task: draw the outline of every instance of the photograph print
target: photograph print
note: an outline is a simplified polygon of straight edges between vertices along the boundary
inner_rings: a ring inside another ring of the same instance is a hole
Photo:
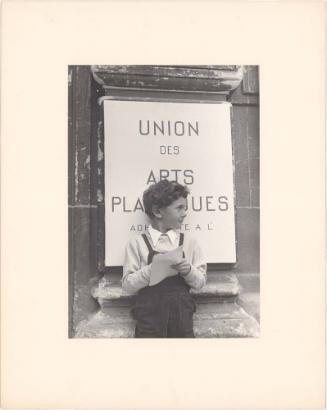
[[[168,65],[92,65],[72,66],[68,67],[68,133],[69,155],[68,159],[69,277],[69,338],[247,338],[260,337],[260,203],[259,167],[260,161],[259,138],[259,66],[215,65],[188,66]]]

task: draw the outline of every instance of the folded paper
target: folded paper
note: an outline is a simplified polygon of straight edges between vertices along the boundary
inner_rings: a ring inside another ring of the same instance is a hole
[[[168,277],[173,276],[178,274],[178,272],[170,266],[179,263],[183,260],[183,250],[182,246],[170,251],[160,254],[155,255],[152,262],[151,268],[151,272],[149,286],[152,286],[157,284]]]

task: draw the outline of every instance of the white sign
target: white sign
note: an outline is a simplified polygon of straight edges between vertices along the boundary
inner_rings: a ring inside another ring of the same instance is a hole
[[[235,241],[233,173],[230,110],[230,103],[203,103],[155,102],[104,100],[105,153],[105,266],[123,265],[124,249],[129,236],[144,232],[150,222],[143,211],[142,194],[148,186],[162,179],[174,180],[189,187],[187,216],[182,227],[182,233],[196,237],[205,254],[208,263],[236,263]]]

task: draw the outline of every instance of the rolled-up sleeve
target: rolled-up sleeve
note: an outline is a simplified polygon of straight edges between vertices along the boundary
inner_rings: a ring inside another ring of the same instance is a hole
[[[141,266],[140,255],[138,249],[138,245],[136,239],[132,238],[126,246],[125,251],[124,265],[123,270],[122,287],[126,292],[131,293],[135,293],[139,290],[149,285],[150,276],[151,272],[151,264],[149,265]]]
[[[191,268],[190,272],[186,275],[184,277],[185,282],[192,288],[197,290],[202,288],[206,282],[207,278],[207,265],[202,251],[200,247],[194,239],[192,242],[191,264]]]

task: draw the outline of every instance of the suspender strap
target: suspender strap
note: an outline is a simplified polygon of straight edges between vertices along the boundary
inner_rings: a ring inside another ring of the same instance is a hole
[[[148,259],[148,263],[149,265],[152,261],[154,255],[158,253],[159,252],[154,251],[146,235],[146,234],[143,233],[142,236],[149,251]],[[184,241],[184,234],[182,233],[180,233],[179,246],[182,246]],[[183,258],[185,258],[185,254],[183,250]]]
[[[145,242],[150,253],[153,253],[153,249],[146,235],[146,234],[143,233],[142,236]]]
[[[148,264],[152,263],[153,257],[154,255],[158,253],[159,252],[154,251],[146,235],[147,234],[142,234],[142,236],[145,242],[149,252],[148,257]]]
[[[184,241],[184,235],[185,234],[181,233],[180,234],[179,246],[182,246]],[[182,253],[183,258],[185,258],[185,254],[183,250],[183,255]]]

